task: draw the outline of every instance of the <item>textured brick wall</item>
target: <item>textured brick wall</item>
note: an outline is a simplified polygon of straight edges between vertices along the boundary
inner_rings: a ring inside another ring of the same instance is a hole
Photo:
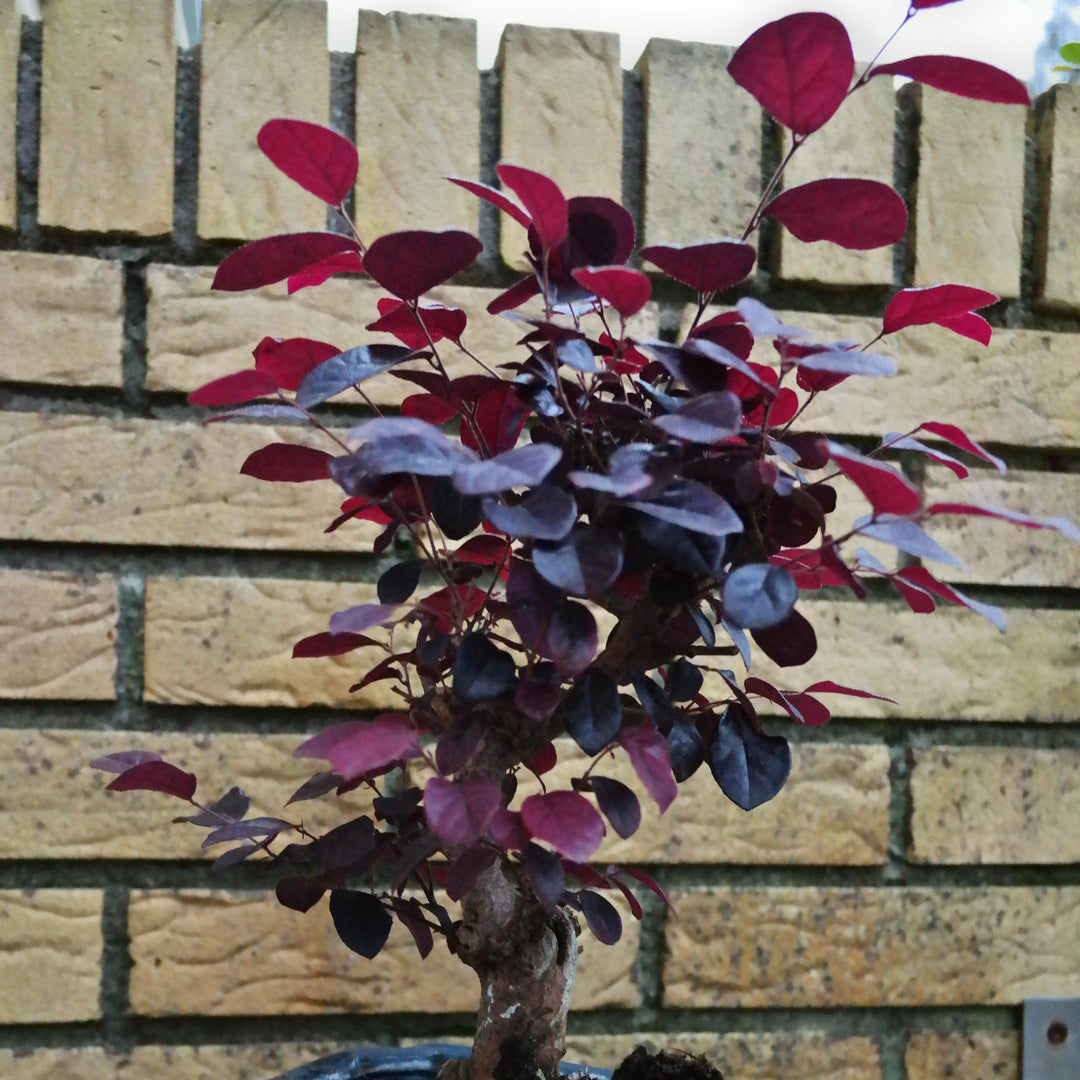
[[[356,56],[325,53],[325,8],[319,0],[206,0],[202,46],[179,54],[172,41],[172,0],[46,0],[44,23],[19,22],[12,0],[0,0],[0,1067],[9,1080],[260,1079],[347,1042],[465,1036],[476,993],[470,976],[437,953],[422,967],[401,935],[369,966],[338,945],[322,909],[304,918],[278,908],[253,870],[214,878],[193,834],[168,826],[169,807],[154,797],[105,798],[87,759],[136,742],[154,746],[197,772],[208,790],[236,780],[272,813],[303,774],[289,751],[345,703],[358,659],[291,662],[291,642],[322,627],[328,612],[371,595],[378,566],[364,552],[371,530],[319,531],[336,502],[324,486],[264,485],[237,475],[241,459],[270,434],[247,426],[202,428],[185,392],[240,365],[263,333],[357,344],[377,298],[368,284],[339,280],[287,300],[281,288],[244,296],[208,293],[213,264],[236,242],[285,227],[322,228],[323,209],[275,174],[253,145],[259,123],[280,112],[331,123],[359,139],[362,166],[354,214],[368,236],[406,226],[478,228],[488,253],[444,298],[478,315],[518,255],[489,210],[437,178],[447,173],[492,179],[498,154],[550,170],[571,192],[623,194],[647,243],[731,234],[752,206],[782,140],[725,72],[728,49],[654,40],[633,73],[620,71],[614,35],[510,27],[495,71],[476,72],[474,24],[434,17],[363,14]],[[850,699],[827,728],[795,732],[793,780],[777,800],[747,818],[698,777],[666,817],[606,853],[648,867],[677,897],[678,919],[649,902],[648,921],[610,951],[587,940],[572,1025],[571,1056],[607,1065],[641,1036],[711,1053],[736,1080],[1017,1078],[1019,1005],[1027,994],[1080,992],[1080,553],[1057,539],[978,521],[937,531],[969,556],[954,581],[1009,610],[1008,637],[959,609],[918,617],[890,603],[808,599],[822,642],[813,677],[836,677],[898,698],[900,706]],[[1003,294],[988,351],[942,332],[905,334],[896,351],[900,372],[873,396],[837,389],[817,413],[830,433],[855,438],[933,418],[957,421],[1010,461],[1009,477],[980,472],[971,492],[984,500],[1080,519],[1080,88],[1059,86],[1032,110],[987,107],[875,83],[800,160],[798,176],[861,174],[895,180],[912,207],[913,233],[900,251],[855,256],[784,241],[770,248],[753,289],[822,333],[859,338],[896,286],[957,278]],[[640,330],[671,333],[686,322],[685,295],[659,285]],[[471,345],[496,363],[508,355],[517,331],[477,318]],[[953,489],[950,473],[915,469],[929,499]],[[364,709],[384,704],[375,690],[346,703]],[[402,388],[377,382],[383,404]]]

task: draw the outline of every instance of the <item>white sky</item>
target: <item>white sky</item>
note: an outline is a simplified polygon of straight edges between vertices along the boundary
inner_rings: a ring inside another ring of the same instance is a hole
[[[493,66],[503,25],[511,23],[604,30],[621,34],[622,67],[632,68],[651,37],[734,45],[738,44],[757,27],[783,15],[802,10],[827,11],[842,19],[851,34],[857,59],[869,60],[901,20],[908,7],[907,0],[592,0],[398,0],[385,4],[372,0],[329,0],[331,49],[351,52],[355,39],[355,12],[359,9],[419,12],[476,19],[478,24],[478,61],[481,69]],[[887,55],[897,57],[926,53],[965,55],[993,63],[1026,80],[1033,72],[1033,55],[1053,6],[1053,0],[961,0],[941,8],[924,10],[908,25]]]

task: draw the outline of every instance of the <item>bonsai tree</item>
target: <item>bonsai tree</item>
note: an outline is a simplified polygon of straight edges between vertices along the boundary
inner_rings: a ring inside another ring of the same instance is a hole
[[[826,178],[780,190],[785,165],[846,99],[876,78],[899,75],[986,102],[1029,103],[1025,88],[1008,74],[974,61],[934,55],[869,66],[857,80],[847,31],[827,14],[796,14],[760,28],[736,51],[728,70],[790,134],[789,149],[739,238],[642,248],[639,259],[697,295],[696,317],[682,342],[635,340],[627,324],[650,298],[650,278],[634,266],[634,221],[610,198],[565,195],[549,177],[512,163],[498,165],[499,190],[465,178],[452,181],[497,206],[522,237],[531,271],[489,305],[490,316],[515,319],[522,333],[516,360],[498,364],[470,352],[466,313],[424,299],[478,258],[483,245],[466,231],[403,231],[375,238],[358,236],[343,207],[357,175],[357,149],[331,130],[294,120],[271,120],[259,133],[259,146],[291,179],[338,210],[346,231],[275,236],[242,246],[222,261],[213,287],[238,291],[287,280],[289,290],[315,286],[338,272],[365,274],[386,293],[364,342],[346,350],[312,340],[264,338],[254,349],[254,366],[202,386],[189,400],[229,409],[215,418],[295,420],[322,442],[273,443],[249,456],[241,471],[264,481],[334,483],[345,495],[331,531],[361,520],[382,525],[373,552],[388,557],[402,532],[412,547],[377,579],[378,601],[343,609],[294,646],[298,659],[379,649],[380,662],[357,670],[356,690],[385,681],[398,707],[338,724],[304,741],[295,753],[321,763],[290,803],[370,788],[374,809],[318,836],[288,817],[248,817],[249,798],[237,787],[207,802],[196,800],[196,777],[144,750],[115,754],[95,763],[117,774],[109,790],[154,789],[192,804],[183,821],[209,831],[204,846],[231,844],[215,867],[261,858],[274,870],[279,902],[304,913],[329,892],[329,912],[344,946],[373,961],[398,919],[426,957],[436,936],[477,975],[482,993],[468,1077],[555,1076],[562,1057],[582,923],[605,945],[622,932],[615,893],[641,918],[631,881],[664,895],[640,870],[590,863],[608,830],[628,838],[642,820],[638,794],[608,773],[612,759],[624,754],[662,814],[698,768],[710,769],[723,796],[747,812],[779,793],[792,767],[788,741],[759,720],[757,703],[771,702],[798,724],[825,724],[832,695],[876,696],[838,680],[776,685],[753,673],[759,654],[790,671],[815,655],[815,630],[797,603],[801,591],[826,587],[865,596],[869,582],[887,582],[919,613],[945,602],[965,605],[1003,629],[1003,613],[952,588],[920,564],[891,569],[859,546],[868,537],[923,560],[954,561],[923,528],[939,515],[979,514],[1080,536],[1070,524],[967,503],[926,504],[892,460],[897,451],[923,453],[963,478],[968,470],[954,455],[922,443],[920,433],[1003,471],[1005,464],[945,419],[931,419],[863,454],[813,430],[814,400],[846,380],[888,377],[895,363],[872,347],[905,327],[932,324],[987,344],[992,328],[977,312],[998,297],[961,283],[901,290],[889,302],[873,342],[818,341],[747,295],[711,319],[708,305],[748,281],[761,225],[769,217],[798,238],[862,250],[899,242],[908,223],[904,200],[884,182]],[[345,434],[318,419],[318,406],[351,391],[371,412]],[[566,790],[545,786],[561,735],[577,743],[583,767]],[[868,512],[842,534],[829,524],[843,483],[862,493]],[[366,391],[375,378],[403,380],[412,392],[393,414],[376,407]],[[446,359],[463,353],[475,363],[472,373],[452,377]],[[514,800],[523,774],[541,778],[538,793]],[[949,0],[913,0],[906,21]]]

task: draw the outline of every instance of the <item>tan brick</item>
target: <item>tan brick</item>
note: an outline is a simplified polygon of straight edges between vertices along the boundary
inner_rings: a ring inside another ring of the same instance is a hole
[[[639,831],[626,841],[610,830],[595,859],[623,863],[694,863],[835,864],[870,865],[885,862],[888,842],[889,756],[885,746],[794,746],[791,778],[779,796],[750,815],[743,813],[721,795],[706,764],[680,788],[679,796],[663,816],[645,793],[623,753],[602,764],[595,773],[623,781],[638,793],[644,820]],[[549,788],[569,788],[571,778],[582,774],[589,760],[567,739],[559,742],[559,765],[543,778]],[[520,781],[518,800],[540,788],[538,782],[528,775]]]
[[[1072,994],[1080,987],[1080,888],[784,888],[696,890],[671,897],[680,918],[667,923],[667,951],[664,969],[664,1004],[668,1007],[843,1007],[1016,1004],[1036,994]]]
[[[822,695],[835,714],[848,717],[886,717],[939,720],[1062,721],[1076,719],[1080,705],[1080,614],[1071,611],[1010,609],[1007,613],[1008,632],[1002,636],[990,623],[964,608],[948,604],[928,615],[914,614],[903,605],[806,601],[798,607],[815,629],[819,651],[805,667],[779,669],[755,650],[751,672],[782,688],[800,690],[818,680],[827,679],[892,697],[897,705],[866,699]],[[728,697],[718,676],[706,675],[706,693]],[[762,704],[762,712],[774,712],[775,706]]]
[[[273,117],[287,117],[327,125],[329,117],[329,65],[325,0],[293,0],[285,4],[270,0],[205,0],[202,11],[201,76],[199,123],[198,234],[204,238],[252,239],[282,232],[325,229],[326,205],[283,175],[258,148],[256,137],[262,124]]]
[[[911,783],[912,807],[910,857],[917,862],[959,864],[1043,864],[1080,862],[1080,839],[1074,826],[1080,807],[1080,752],[1065,749],[1041,750],[1022,748],[934,747],[915,752]]]
[[[360,154],[354,221],[365,242],[394,230],[459,228],[474,233],[478,227],[478,199],[444,179],[447,175],[479,180],[479,74],[476,62],[476,21],[394,12],[385,15],[361,10],[358,21],[356,79],[356,141]]]
[[[0,323],[6,327],[5,347],[0,356],[0,378],[12,381],[120,387],[122,381],[121,356],[124,310],[122,266],[116,262],[82,257],[11,251],[0,254]]]
[[[348,1011],[373,1012],[469,1012],[476,1008],[478,992],[475,976],[439,943],[426,960],[420,961],[410,935],[396,922],[386,947],[372,963],[349,952],[337,939],[324,900],[304,916],[281,907],[271,895],[193,891],[133,893],[129,918],[132,960],[131,999],[133,1013],[146,1016],[303,1014]],[[640,1000],[634,977],[639,925],[631,919],[625,925],[622,941],[610,948],[585,939],[576,989],[578,1009],[635,1007]]]
[[[953,281],[970,283],[1010,298],[1018,295],[1021,257],[1025,128],[1027,112],[1023,106],[999,106],[964,99],[917,85],[912,93],[921,113],[919,132],[919,170],[915,200],[915,284],[921,286]]]
[[[1019,1039],[1015,1033],[1003,1032],[940,1033],[931,1031],[919,1031],[910,1036],[905,1055],[905,1064],[908,1080],[1008,1080],[1021,1080]]]
[[[306,778],[326,765],[292,756],[303,738],[302,734],[105,732],[55,729],[38,731],[0,730],[0,759],[15,768],[4,795],[3,808],[8,827],[0,835],[0,859],[176,859],[217,858],[229,845],[199,850],[207,831],[194,826],[172,824],[178,804],[151,792],[106,793],[111,776],[90,767],[92,758],[128,749],[150,749],[197,775],[200,801],[209,802],[237,784],[253,799],[250,816],[271,815],[302,822],[315,833],[325,831],[353,815],[370,812],[371,798],[359,790],[337,799],[333,795],[285,808],[286,801]]]
[[[100,1017],[99,988],[101,975],[103,894],[93,889],[42,889],[34,891],[0,890],[0,1023],[11,1024],[86,1021]]]
[[[825,1076],[833,1080],[879,1080],[881,1073],[880,1055],[873,1040],[864,1037],[838,1038],[819,1032],[763,1033],[753,1032],[690,1032],[673,1034],[644,1032],[626,1035],[570,1035],[567,1039],[567,1060],[600,1068],[616,1068],[639,1044],[654,1052],[662,1049],[679,1050],[706,1058],[725,1075],[745,1080],[818,1080]]]
[[[755,100],[733,81],[725,70],[734,50],[720,46],[652,38],[638,64],[645,95],[644,243],[695,244],[712,238],[740,235],[756,206],[761,192],[761,111]]]
[[[116,582],[110,578],[87,575],[0,570],[0,596],[4,596],[0,617],[0,698],[114,700],[115,650],[118,613]]]
[[[1016,586],[1074,586],[1080,578],[1080,546],[1052,530],[1027,529],[1003,521],[982,517],[945,516],[931,520],[925,528],[937,541],[966,562],[966,569],[933,564],[932,572],[943,579],[960,583],[974,582]],[[942,467],[932,467],[924,487],[927,501],[951,501],[1003,507],[1040,517],[1062,516],[1080,522],[1080,474],[1011,471],[1004,476],[987,470],[974,471],[963,481]]]
[[[370,544],[380,527],[364,522],[354,522],[329,535],[322,531],[337,514],[343,495],[330,481],[295,484],[265,482],[238,473],[248,453],[281,439],[334,450],[331,442],[299,427],[223,423],[210,427],[169,421],[119,420],[83,415],[0,413],[0,530],[6,538],[77,542],[370,552]]]
[[[549,174],[568,196],[606,196],[621,202],[622,146],[622,80],[618,35],[584,30],[562,30],[509,24],[503,32],[498,63],[501,73],[501,160]],[[521,254],[528,247],[522,229],[503,215],[501,225],[501,252],[506,263],[518,268],[526,266]]]
[[[393,681],[379,682],[354,695],[346,690],[384,655],[371,647],[333,658],[291,659],[292,645],[301,638],[326,629],[330,614],[354,604],[376,601],[375,587],[370,584],[235,578],[160,578],[147,582],[145,646],[145,693],[148,701],[173,704],[237,704],[248,706],[346,705],[368,708],[399,708],[402,700],[389,692]]]
[[[826,177],[860,177],[893,184],[893,166],[895,93],[889,79],[874,79],[843,103],[835,116],[797,151],[785,172],[783,184],[785,189]],[[780,229],[780,273],[783,278],[833,285],[889,284],[892,280],[892,246],[863,251],[850,251],[828,242],[806,244],[796,240],[786,229]],[[786,153],[791,143],[785,129],[782,149]]]
[[[1080,307],[1080,257],[1069,239],[1080,216],[1080,86],[1060,84],[1050,89],[1039,133],[1039,150],[1040,204],[1036,219],[1036,293],[1041,303],[1047,307],[1073,309]]]
[[[0,163],[0,228],[14,228],[16,221],[16,192],[15,149],[17,72],[21,30],[21,16],[16,10],[14,0],[0,0]]]
[[[323,1044],[290,1042],[249,1045],[138,1046],[121,1053],[113,1053],[100,1046],[88,1046],[59,1049],[39,1048],[29,1051],[0,1050],[0,1071],[7,1080],[158,1080],[166,1076],[171,1080],[217,1080],[227,1076],[231,1080],[264,1080],[333,1052],[341,1047]]]
[[[82,0],[50,0],[44,7],[39,195],[40,224],[79,231],[105,232],[120,231],[156,236],[172,231],[176,49],[173,36],[173,4],[168,0],[112,0],[92,4]]]

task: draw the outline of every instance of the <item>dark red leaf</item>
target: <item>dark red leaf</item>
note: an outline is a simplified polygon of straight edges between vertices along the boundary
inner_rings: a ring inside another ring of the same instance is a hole
[[[746,692],[757,694],[778,705],[798,722],[808,726],[821,726],[828,722],[830,715],[829,709],[805,692],[801,693],[780,690],[764,680],[754,677],[748,677],[744,684]]]
[[[924,430],[990,463],[1001,473],[1006,472],[1006,466],[1004,461],[992,454],[971,438],[957,426],[946,423],[932,421],[923,423],[917,430]]]
[[[368,959],[374,959],[385,944],[393,924],[393,918],[377,897],[370,893],[335,888],[331,893],[329,906],[334,925],[340,939],[349,949]]]
[[[249,243],[228,255],[217,269],[212,288],[219,291],[240,291],[257,288],[278,282],[342,252],[359,250],[358,245],[352,238],[333,233],[319,232],[307,232],[273,236]]]
[[[942,6],[951,3],[957,2],[957,0],[911,0],[911,7],[915,9],[924,9]]]
[[[447,896],[454,901],[459,901],[471,890],[478,877],[498,859],[498,852],[490,846],[474,845],[466,850],[450,864],[447,877]]]
[[[391,715],[368,721],[358,721],[335,725],[304,741],[294,752],[294,756],[327,760],[337,772],[347,780],[372,774],[395,762],[407,760],[419,754],[416,734],[406,721]]]
[[[1003,634],[1006,630],[1004,612],[999,608],[971,598],[957,590],[939,581],[924,567],[906,567],[893,576],[893,582],[913,610],[918,613],[929,613],[935,609],[934,595],[962,605],[987,619]]]
[[[192,405],[215,406],[238,404],[276,393],[279,383],[267,373],[254,369],[237,372],[212,381],[203,385],[189,395],[188,400]]]
[[[364,646],[376,644],[373,640],[360,634],[347,632],[343,633],[320,632],[306,637],[294,643],[292,658],[309,658],[341,655]]]
[[[784,191],[765,206],[764,213],[778,220],[798,239],[807,242],[826,240],[848,249],[866,250],[894,244],[903,237],[907,224],[907,209],[901,197],[887,184],[874,180],[851,178],[830,178],[810,182]]]
[[[663,814],[677,795],[677,785],[671,768],[668,743],[647,721],[638,726],[625,728],[620,736],[620,742],[627,751],[636,774]]]
[[[421,959],[425,958],[431,952],[434,943],[431,929],[424,915],[423,909],[416,899],[392,896],[390,903],[399,920],[404,924],[411,934]]]
[[[195,775],[184,771],[164,760],[149,760],[129,767],[107,786],[108,791],[148,790],[170,795],[186,800],[190,799],[195,793],[197,782]]]
[[[885,310],[883,318],[883,330],[887,335],[909,326],[939,323],[943,319],[964,314],[997,302],[999,298],[995,294],[972,287],[954,284],[946,284],[932,287],[904,289],[893,296]]]
[[[482,394],[476,403],[475,422],[484,442],[484,446],[479,445],[473,433],[472,425],[462,423],[461,440],[466,446],[486,456],[491,456],[508,450],[515,446],[526,421],[529,411],[514,390],[513,386],[507,382]]]
[[[365,270],[377,282],[400,299],[413,300],[452,277],[472,263],[483,249],[481,242],[469,233],[459,230],[431,231],[407,230],[382,236],[371,244],[364,257]]]
[[[364,269],[361,254],[356,251],[346,251],[322,261],[289,277],[287,281],[287,291],[290,295],[306,287],[314,287],[320,285],[337,273],[348,273],[361,274]]]
[[[748,277],[755,263],[756,251],[752,245],[736,240],[721,240],[692,246],[656,245],[644,248],[640,252],[641,257],[657,266],[663,273],[700,293],[720,292],[732,287]]]
[[[438,305],[419,306],[418,313],[428,334],[418,324],[417,317],[408,303],[390,298],[382,298],[377,302],[381,318],[365,326],[370,331],[391,333],[404,344],[413,349],[421,349],[429,346],[428,335],[434,344],[446,338],[456,343],[466,328],[467,320],[465,312],[459,309]]]
[[[543,249],[550,250],[558,247],[566,239],[568,232],[568,202],[559,187],[548,177],[535,171],[502,162],[495,168],[500,181],[517,194],[530,217]]]
[[[331,478],[329,465],[332,456],[322,450],[294,444],[274,443],[252,453],[243,463],[240,472],[258,479],[279,482],[304,482]]]
[[[671,912],[674,913],[674,909],[664,892],[651,876],[643,871],[633,867],[624,867],[623,870],[632,877],[643,884],[651,891],[660,898]]]
[[[844,26],[834,17],[821,13],[804,13],[789,16],[763,26],[740,46],[728,66],[731,77],[752,94],[773,117],[798,135],[805,135],[819,128],[837,111],[849,88],[854,71],[854,59],[850,40]]]
[[[779,666],[784,667],[800,666],[808,662],[816,652],[817,646],[816,635],[811,624],[797,610],[791,612],[784,621],[766,629],[751,632],[754,640],[770,659]]]
[[[872,78],[881,75],[905,76],[925,85],[971,99],[1001,104],[1030,105],[1030,97],[1024,84],[1012,75],[984,62],[965,58],[941,55],[924,55],[901,60],[872,69]]]
[[[867,691],[842,685],[830,680],[817,681],[804,689],[803,693],[831,693],[868,699],[880,700],[896,704],[893,699]]]
[[[954,514],[970,516],[982,516],[996,518],[1029,528],[1038,529],[1051,529],[1059,532],[1075,542],[1080,543],[1080,531],[1075,524],[1063,517],[1040,518],[1027,515],[1001,507],[989,507],[977,505],[946,502],[932,504],[925,513],[931,517],[943,514]]]
[[[863,493],[871,504],[875,512],[902,515],[914,513],[919,509],[921,500],[919,490],[902,476],[898,470],[891,466],[864,456],[830,441],[828,445],[830,458],[840,469]]]
[[[296,392],[304,377],[318,365],[339,354],[340,350],[335,345],[304,338],[278,339],[264,337],[254,351],[256,371],[264,373],[275,381],[280,388]]]
[[[652,287],[648,278],[640,272],[624,266],[579,268],[573,271],[573,277],[583,286],[611,305],[623,319],[627,319],[643,308],[649,299]]]
[[[487,311],[493,315],[512,310],[518,307],[541,292],[541,286],[535,275],[529,275],[508,288],[501,293],[487,305]]]
[[[888,432],[882,439],[881,446],[884,447],[916,451],[925,454],[934,461],[950,469],[958,477],[964,480],[969,474],[969,470],[958,460],[952,456],[936,450],[917,439],[894,432]]]
[[[408,417],[418,419],[434,425],[442,425],[458,414],[457,408],[451,403],[445,401],[432,394],[416,394],[404,399],[401,406],[401,415]]]
[[[278,902],[287,908],[301,912],[307,912],[319,901],[326,891],[325,886],[306,878],[298,876],[289,876],[281,879],[277,884],[275,891]]]
[[[581,794],[571,791],[557,791],[527,797],[523,802],[520,811],[523,825],[532,837],[542,840],[562,854],[576,861],[585,861],[597,850],[606,832],[602,817],[597,809]]]
[[[339,206],[351,191],[356,179],[358,167],[358,152],[348,139],[321,125],[294,119],[273,119],[262,126],[257,137],[258,145],[275,166],[301,187],[333,206]]]
[[[494,205],[506,213],[526,229],[532,224],[529,214],[501,191],[484,184],[472,180],[449,177],[445,177],[451,182]]]
[[[993,333],[991,325],[985,318],[972,312],[944,317],[937,321],[939,325],[956,333],[961,336],[971,339],[985,346],[989,345]]]
[[[527,760],[523,762],[524,767],[538,777],[550,772],[557,763],[557,750],[554,743],[547,743],[537,751]]]
[[[424,790],[424,806],[427,819],[433,831],[443,842],[456,846],[466,846],[476,843],[485,833],[491,820],[500,807],[501,793],[498,785],[480,776],[458,782],[434,777],[428,780]]]

